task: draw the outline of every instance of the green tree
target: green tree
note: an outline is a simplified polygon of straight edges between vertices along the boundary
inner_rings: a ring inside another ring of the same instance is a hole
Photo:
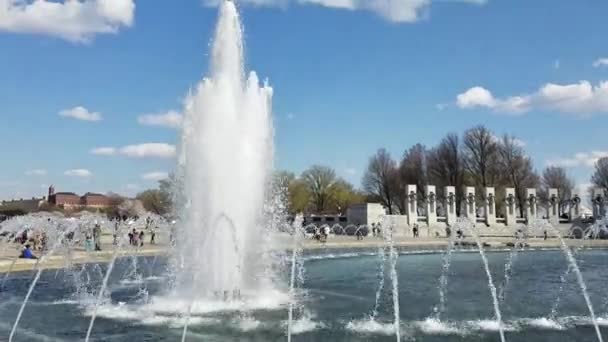
[[[311,202],[311,195],[306,184],[303,180],[299,179],[293,179],[288,186],[288,198],[289,202],[288,209],[289,213],[294,215],[300,213],[305,213],[309,211]]]
[[[301,178],[306,185],[311,197],[312,209],[316,213],[322,213],[328,210],[332,194],[332,187],[336,181],[336,175],[334,170],[325,166],[315,165],[303,172]]]
[[[355,190],[352,184],[343,179],[338,179],[334,184],[331,189],[332,194],[330,202],[330,209],[338,214],[344,215],[349,206],[353,204],[361,203],[365,201],[365,195]]]
[[[136,197],[142,204],[147,211],[160,215],[165,215],[171,212],[171,199],[169,194],[159,189],[151,189],[139,193]]]

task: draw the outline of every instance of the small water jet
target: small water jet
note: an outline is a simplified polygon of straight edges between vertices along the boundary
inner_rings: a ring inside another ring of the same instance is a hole
[[[457,226],[462,230],[466,230],[470,232],[474,238],[476,243],[478,247],[479,252],[484,268],[488,282],[488,287],[490,291],[492,299],[496,322],[498,326],[498,331],[500,336],[501,342],[505,342],[504,328],[502,320],[502,315],[500,309],[500,303],[498,299],[497,291],[493,281],[487,258],[485,254],[483,244],[472,222],[467,218],[463,219],[459,219],[457,222]]]
[[[588,293],[587,287],[577,262],[570,248],[566,243],[562,236],[560,231],[544,220],[536,224],[535,228],[551,230],[555,233],[560,242],[562,252],[563,252],[568,262],[569,266],[575,274],[590,315],[591,320],[595,330],[598,342],[604,342],[590,297]]]
[[[290,299],[288,311],[287,336],[288,342],[291,342],[292,334],[292,327],[296,296],[295,294],[296,280],[298,257],[302,250],[301,241],[303,216],[297,216],[293,224],[293,243],[292,248],[291,267],[290,286],[289,295]]]

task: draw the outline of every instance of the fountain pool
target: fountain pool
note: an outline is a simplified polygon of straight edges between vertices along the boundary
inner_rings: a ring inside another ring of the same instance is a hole
[[[375,250],[342,251],[318,254],[304,253],[302,260],[306,270],[306,280],[297,292],[299,310],[295,310],[292,331],[292,341],[395,341],[394,318],[390,278],[380,293],[375,320],[370,318],[375,305],[379,265],[382,261]],[[439,321],[433,311],[439,300],[437,285],[443,270],[441,253],[416,253],[400,251],[396,266],[399,281],[400,337],[404,341],[498,341],[499,333],[482,261],[475,249],[468,252],[453,250],[444,310]],[[571,274],[561,281],[569,266],[560,250],[545,251],[520,251],[511,271],[512,276],[507,288],[503,289],[508,295],[501,305],[504,333],[507,341],[597,341],[595,331],[575,277]],[[184,322],[182,303],[161,300],[168,281],[162,271],[169,261],[164,258],[140,257],[137,262],[140,266],[134,275],[131,258],[118,259],[108,283],[109,296],[99,306],[91,340],[110,339],[114,341],[146,340],[151,341],[180,340]],[[95,292],[100,287],[107,265],[88,264],[83,268],[44,271],[30,299],[14,337],[13,341],[73,341],[82,340],[95,304]],[[281,297],[270,294],[245,303],[200,302],[193,306],[186,338],[193,341],[286,341],[288,306]],[[605,301],[608,270],[604,266],[608,250],[580,250],[577,256],[602,332],[608,332],[608,308]],[[0,294],[0,335],[7,337],[32,278],[32,272],[11,274]],[[497,284],[502,280],[510,253],[486,251],[489,267]],[[559,292],[560,307],[554,319],[549,318]],[[74,274],[84,281],[76,282]]]

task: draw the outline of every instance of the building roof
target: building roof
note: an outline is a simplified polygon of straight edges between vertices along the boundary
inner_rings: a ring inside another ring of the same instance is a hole
[[[54,193],[54,195],[62,195],[77,196],[79,196],[72,192],[56,192],[58,193]]]
[[[93,196],[106,197],[106,195],[97,193],[89,192],[88,192],[84,194],[83,197],[88,196]]]

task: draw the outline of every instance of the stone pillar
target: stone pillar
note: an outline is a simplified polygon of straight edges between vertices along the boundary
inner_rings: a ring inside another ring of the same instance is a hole
[[[406,186],[407,196],[407,221],[408,225],[413,226],[413,224],[417,223],[418,218],[417,207],[417,189],[416,185],[410,185],[412,184]]]
[[[531,188],[527,188],[525,191],[526,211],[525,209],[526,217],[526,221],[529,225],[529,223],[537,218],[537,204],[536,189]]]
[[[437,223],[437,204],[436,206],[437,200],[436,187],[433,185],[427,185],[425,188],[426,202],[426,206],[427,224],[429,227]]]
[[[485,221],[488,226],[492,226],[496,224],[496,208],[495,199],[496,201],[495,191],[494,187],[486,187],[485,190],[484,212],[485,216]]]
[[[606,216],[606,210],[605,205],[606,199],[606,195],[603,189],[599,188],[594,188],[593,191],[593,196],[592,200],[593,208],[593,215],[595,219],[601,218]]]
[[[446,217],[446,221],[447,225],[452,225],[456,223],[457,216],[456,207],[456,190],[454,186],[445,186],[445,193],[446,201],[445,199]]]
[[[570,201],[569,214],[569,218],[571,222],[581,217],[580,209],[581,197],[577,194],[573,194],[573,195]]]
[[[549,198],[548,199],[547,214],[549,222],[555,227],[559,222],[559,198],[558,189],[550,188],[548,194]]]
[[[505,220],[507,226],[516,226],[516,216],[517,218],[516,210],[516,205],[515,188],[505,188],[505,205],[506,203],[505,212]]]
[[[466,217],[470,219],[473,223],[476,223],[476,205],[475,188],[473,187],[465,187],[464,209],[464,217]]]

